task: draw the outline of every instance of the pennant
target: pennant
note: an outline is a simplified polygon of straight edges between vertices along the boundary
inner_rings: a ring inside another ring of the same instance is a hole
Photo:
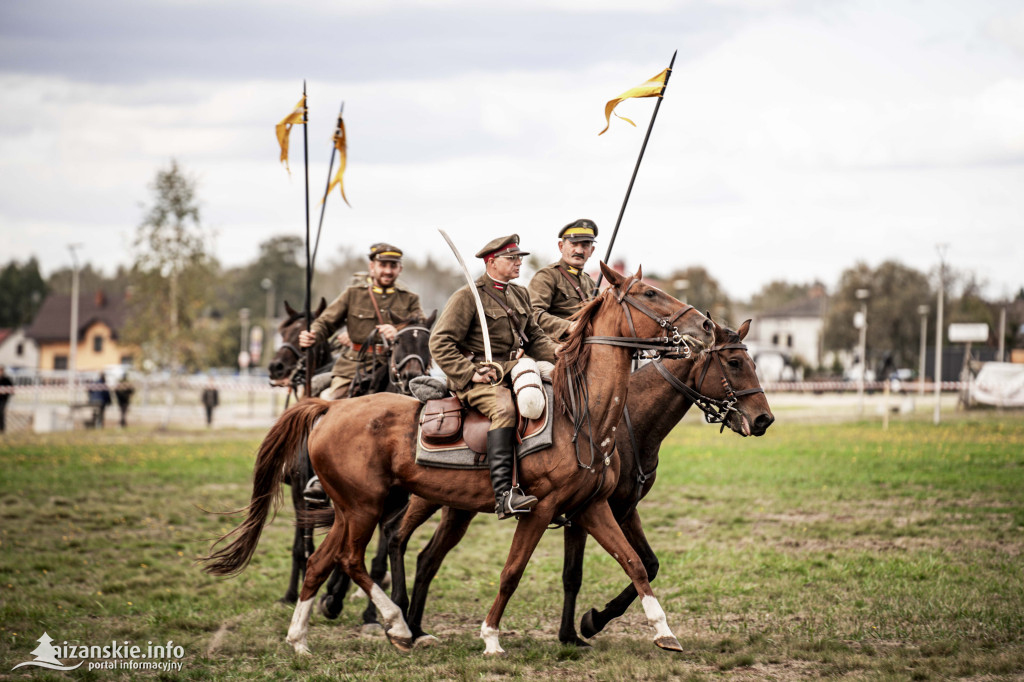
[[[280,161],[284,163],[290,175],[290,168],[288,164],[289,140],[290,131],[293,124],[305,124],[305,116],[306,98],[304,94],[292,111],[276,125],[276,134],[281,150]]]
[[[343,120],[341,114],[338,117],[336,130],[333,139],[334,146],[338,153],[339,159],[339,167],[334,177],[331,181],[325,193],[325,198],[319,203],[323,204],[327,197],[336,185],[339,187],[341,195],[346,204],[352,207],[346,198],[342,178],[346,168],[347,156],[347,139]]]
[[[599,133],[600,136],[609,129],[610,125],[610,116],[619,103],[627,99],[632,98],[659,97],[666,83],[669,72],[669,68],[661,72],[661,73],[638,86],[630,89],[624,92],[614,99],[608,101],[605,107],[606,123],[606,128]],[[634,126],[635,128],[635,123],[631,120],[616,114],[616,116]]]

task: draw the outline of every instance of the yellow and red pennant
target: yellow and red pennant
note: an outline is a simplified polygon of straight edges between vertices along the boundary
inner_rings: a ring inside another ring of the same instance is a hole
[[[304,94],[292,111],[276,125],[276,134],[281,150],[280,161],[284,163],[290,174],[290,168],[288,164],[289,140],[290,133],[292,125],[301,124],[305,124],[306,98]]]
[[[346,198],[343,183],[343,175],[346,168],[347,158],[347,141],[344,123],[341,114],[338,117],[336,130],[332,139],[339,156],[339,166],[325,193],[324,201],[333,189],[338,185],[342,197],[346,204],[352,207]]]
[[[640,85],[625,91],[617,97],[607,102],[605,108],[606,128],[599,133],[600,136],[610,128],[610,117],[616,107],[624,100],[632,98],[659,97],[664,89],[670,69],[665,69],[659,74]],[[631,119],[615,114],[621,119],[629,123],[635,127],[635,123]]]

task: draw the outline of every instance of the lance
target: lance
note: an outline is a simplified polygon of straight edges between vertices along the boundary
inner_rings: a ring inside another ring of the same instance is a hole
[[[673,54],[666,74],[665,81],[659,95],[644,139],[624,198],[618,216],[603,263],[610,264],[610,257],[619,228],[647,145],[669,80],[677,53],[677,49]],[[598,277],[594,291],[594,295],[598,294],[603,277],[603,271]]]
[[[318,224],[318,228],[311,261],[314,268],[320,239],[328,194],[331,183],[331,175],[337,151],[336,145],[332,143],[332,147],[327,176],[327,180],[323,200],[321,203],[321,210]],[[342,101],[336,126],[335,135],[340,134],[344,105],[344,101]]]
[[[312,265],[310,249],[310,226],[309,193],[308,148],[308,101],[306,97],[306,80],[303,84],[303,101],[304,105],[303,118],[304,157],[305,177],[305,208],[306,228],[305,237],[306,257],[305,316],[306,330],[309,331],[311,327],[311,293]],[[310,397],[312,389],[313,357],[312,345],[306,349],[305,396]]]

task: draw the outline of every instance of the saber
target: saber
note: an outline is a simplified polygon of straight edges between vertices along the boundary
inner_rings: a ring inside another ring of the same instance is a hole
[[[504,371],[500,363],[493,361],[492,351],[490,341],[487,320],[482,303],[475,281],[472,277],[460,253],[450,237],[443,229],[438,229],[440,233],[448,244],[457,259],[474,300],[482,331],[485,359],[482,365],[495,368],[497,379],[490,385],[496,385],[501,382],[504,376]]]

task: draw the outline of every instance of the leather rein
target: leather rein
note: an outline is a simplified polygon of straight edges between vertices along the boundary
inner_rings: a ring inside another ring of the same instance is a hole
[[[399,387],[402,394],[409,395],[407,383],[402,381],[401,372],[408,363],[415,360],[419,363],[421,375],[426,374],[429,367],[429,361],[417,353],[409,353],[396,362],[394,349],[398,349],[397,338],[408,332],[421,331],[429,336],[431,330],[424,325],[417,324],[404,327],[397,331],[395,338],[392,342],[392,351],[389,362],[389,370],[390,380],[392,384]]]

